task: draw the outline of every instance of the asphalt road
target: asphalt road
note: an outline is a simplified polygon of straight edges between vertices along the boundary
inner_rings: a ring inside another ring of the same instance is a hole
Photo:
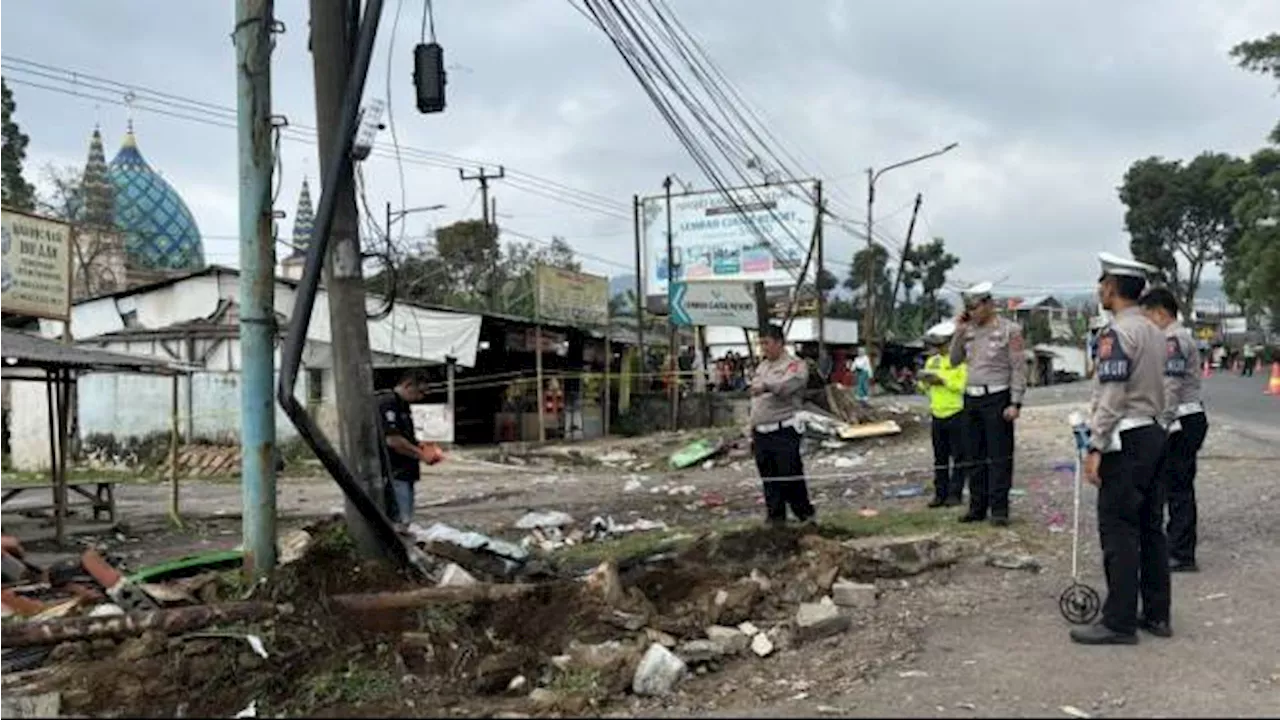
[[[1233,373],[1217,373],[1212,377],[1203,380],[1203,397],[1211,423],[1215,416],[1222,416],[1248,433],[1259,436],[1263,439],[1280,439],[1280,396],[1265,394],[1269,377],[1267,373],[1256,374],[1251,377],[1242,377]]]

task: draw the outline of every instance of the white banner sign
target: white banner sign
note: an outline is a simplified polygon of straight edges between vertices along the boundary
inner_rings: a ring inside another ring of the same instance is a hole
[[[674,324],[685,326],[726,326],[750,328],[758,328],[760,323],[760,312],[756,294],[757,283],[751,282],[703,281],[676,282],[672,295],[671,317]]]
[[[768,286],[794,285],[813,235],[815,217],[813,181],[808,181],[729,190],[732,201],[716,190],[676,196],[671,199],[671,231],[676,280],[723,280],[764,281]],[[666,295],[668,279],[666,199],[660,196],[642,200],[641,227],[644,267],[644,292],[650,296]]]

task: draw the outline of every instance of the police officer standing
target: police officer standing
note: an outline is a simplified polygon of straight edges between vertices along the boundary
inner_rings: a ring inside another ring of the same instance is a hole
[[[1139,300],[1144,314],[1164,332],[1166,347],[1164,374],[1165,406],[1161,421],[1168,431],[1168,441],[1159,476],[1167,494],[1168,518],[1166,529],[1170,558],[1170,570],[1174,572],[1196,572],[1197,513],[1194,484],[1197,467],[1196,457],[1206,437],[1208,425],[1201,397],[1200,356],[1196,343],[1189,330],[1177,321],[1179,305],[1172,292],[1165,288],[1153,288]]]
[[[962,414],[967,371],[966,365],[952,366],[946,349],[955,330],[954,322],[946,321],[930,328],[926,333],[925,342],[929,349],[929,355],[918,381],[918,389],[929,397],[931,413],[931,433],[934,456],[935,484],[935,498],[928,504],[930,508],[957,506],[961,504],[964,486],[964,471],[963,467],[965,436]]]
[[[808,375],[806,363],[787,353],[782,328],[769,324],[761,328],[759,335],[762,357],[755,369],[750,384],[751,406],[750,421],[755,460],[762,480],[768,522],[776,526],[785,524],[787,506],[801,522],[812,521],[816,513],[809,497],[800,450],[801,434],[796,414],[801,408]]]
[[[1098,336],[1098,356],[1090,423],[1090,438],[1083,479],[1098,488],[1097,518],[1108,590],[1100,621],[1090,627],[1071,630],[1070,637],[1076,643],[1098,645],[1135,644],[1139,626],[1160,637],[1170,637],[1170,584],[1167,541],[1162,527],[1163,493],[1158,473],[1166,438],[1158,419],[1164,411],[1165,338],[1163,332],[1144,316],[1138,304],[1146,284],[1146,276],[1155,268],[1103,252],[1099,256],[1102,268],[1098,292],[1103,306],[1112,313],[1112,320]]]
[[[951,342],[949,358],[953,367],[968,362],[963,415],[969,444],[966,456],[974,463],[970,472],[970,502],[968,512],[960,518],[961,522],[978,522],[986,519],[989,511],[992,525],[1007,525],[1009,521],[1009,496],[1012,484],[1014,445],[1014,422],[1019,416],[1026,385],[1027,372],[1022,329],[1019,324],[996,314],[991,283],[980,283],[962,293],[965,308],[956,321],[956,330]]]

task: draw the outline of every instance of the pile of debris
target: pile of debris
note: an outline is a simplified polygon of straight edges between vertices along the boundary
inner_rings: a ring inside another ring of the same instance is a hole
[[[585,528],[573,528],[576,522],[573,517],[563,511],[529,511],[517,521],[514,527],[529,533],[520,541],[520,546],[525,549],[536,548],[544,552],[552,552],[558,549],[585,543],[605,541],[638,532],[665,531],[669,529],[667,523],[640,518],[628,523],[619,523],[611,516],[595,516]]]

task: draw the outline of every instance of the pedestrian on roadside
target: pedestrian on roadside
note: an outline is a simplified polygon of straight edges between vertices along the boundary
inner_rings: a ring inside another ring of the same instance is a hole
[[[870,359],[864,347],[857,347],[856,356],[853,362],[853,368],[856,384],[856,396],[858,400],[865,401],[869,398],[871,380],[873,371]]]
[[[786,351],[781,326],[769,324],[761,328],[759,335],[762,356],[755,369],[749,387],[751,398],[750,418],[752,443],[756,464],[762,480],[767,522],[775,526],[785,525],[787,506],[800,522],[812,522],[816,512],[810,501],[800,450],[801,429],[795,415],[801,409],[808,373],[806,364]]]
[[[1164,493],[1158,474],[1167,436],[1157,419],[1165,412],[1164,376],[1168,354],[1165,334],[1143,314],[1138,303],[1154,267],[1101,252],[1099,256],[1102,269],[1098,290],[1102,303],[1114,316],[1098,340],[1098,363],[1089,424],[1090,438],[1083,473],[1085,480],[1098,488],[1097,519],[1108,591],[1098,624],[1070,631],[1073,642],[1094,645],[1136,644],[1138,627],[1160,637],[1170,637],[1171,600],[1168,547],[1162,524]]]
[[[398,532],[405,533],[413,518],[415,486],[421,475],[420,463],[437,461],[438,457],[428,456],[417,441],[411,409],[412,404],[422,402],[425,398],[426,375],[421,370],[409,370],[402,374],[393,389],[376,394],[378,412],[386,445],[389,469],[388,486],[388,514]]]
[[[966,443],[962,416],[967,370],[966,365],[952,366],[946,349],[955,330],[954,322],[946,321],[931,327],[924,338],[929,354],[916,386],[929,397],[931,413],[931,433],[934,458],[934,499],[927,505],[931,508],[959,506],[962,501],[964,486],[964,447]]]
[[[1242,375],[1250,377],[1254,376],[1254,371],[1257,360],[1257,348],[1253,343],[1245,342],[1242,350],[1243,362]]]
[[[1023,333],[1020,324],[996,314],[991,282],[984,282],[969,288],[962,293],[964,309],[955,321],[956,329],[950,345],[949,358],[952,366],[967,365],[963,418],[969,445],[965,454],[972,464],[969,474],[969,510],[958,519],[963,523],[979,522],[987,519],[989,512],[992,525],[1005,526],[1009,523],[1009,501],[1014,465],[1014,423],[1019,417],[1027,381],[1027,367]]]
[[[1191,333],[1178,320],[1178,303],[1173,293],[1164,288],[1154,288],[1143,295],[1140,301],[1144,314],[1163,331],[1166,343],[1166,355],[1164,371],[1164,412],[1160,418],[1169,435],[1158,476],[1164,487],[1168,509],[1167,534],[1171,572],[1196,572],[1197,512],[1194,483],[1197,470],[1197,457],[1207,434],[1208,424],[1201,396],[1201,379],[1198,371],[1200,356]]]

